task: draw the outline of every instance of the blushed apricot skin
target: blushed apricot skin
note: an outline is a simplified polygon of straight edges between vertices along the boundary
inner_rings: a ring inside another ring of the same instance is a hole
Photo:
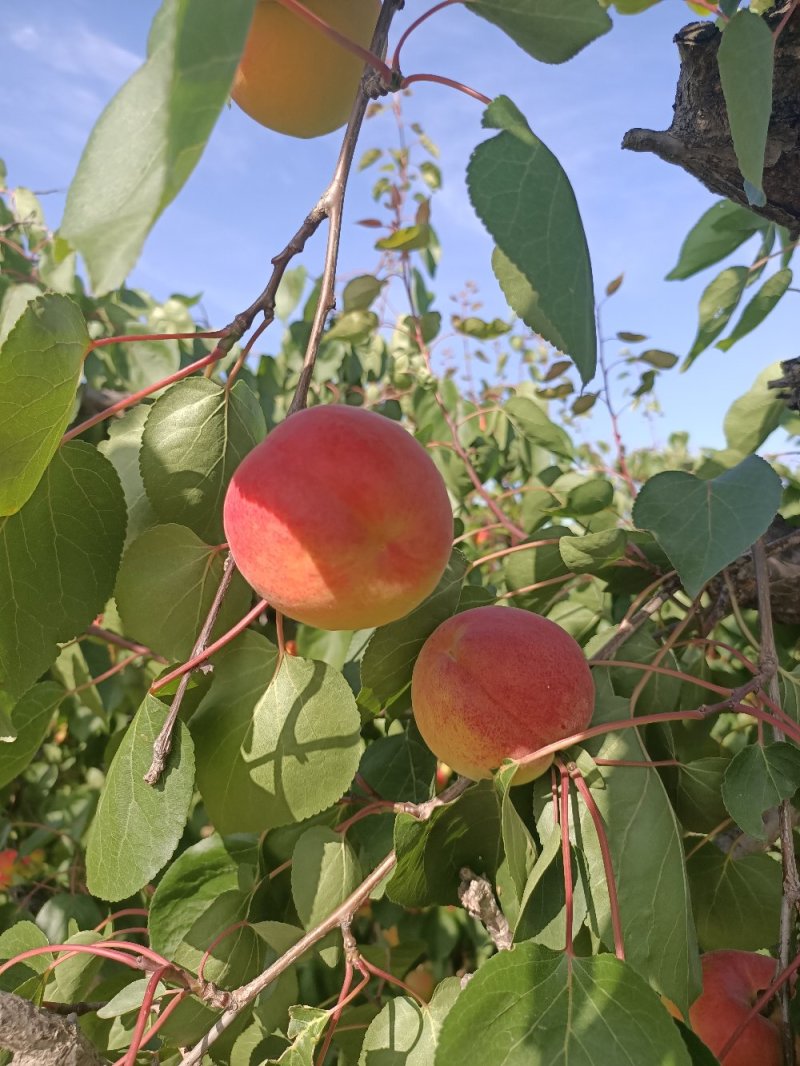
[[[414,667],[412,682],[412,705],[416,723],[428,747],[459,774],[476,780],[489,778],[505,759],[521,759],[548,744],[587,728],[594,707],[594,686],[589,666],[579,645],[561,627],[537,614],[514,608],[484,606],[457,614],[440,625],[424,644]],[[513,784],[521,784],[540,776],[552,763],[552,754],[518,770]]]
[[[342,405],[325,405],[298,412],[276,427],[242,462],[232,478],[225,500],[223,516],[226,537],[237,566],[250,585],[277,610],[298,621],[328,630],[355,629],[379,626],[403,617],[433,591],[449,560],[453,534],[452,512],[443,479],[425,450],[398,423],[373,412]]]
[[[355,98],[364,65],[362,60],[275,0],[261,0],[256,6],[245,46],[231,91],[232,99],[249,115],[262,125],[279,132],[302,138],[312,138],[335,130],[346,122]],[[350,39],[366,48],[370,44],[380,7],[378,0],[304,0],[304,5]]]
[[[776,972],[776,960],[756,953],[736,950],[720,950],[704,954],[701,958],[703,977],[703,992],[690,1008],[689,1014],[691,1026],[697,1035],[715,1054],[719,1053],[729,1038],[751,1009],[759,995],[771,984]],[[759,1015],[751,1020],[724,1060],[724,1066],[781,1066],[783,1060],[780,1031],[770,1018]]]

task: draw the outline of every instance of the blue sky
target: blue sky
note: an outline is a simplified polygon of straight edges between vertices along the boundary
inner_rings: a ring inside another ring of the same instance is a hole
[[[566,64],[555,68],[534,62],[495,28],[454,5],[428,21],[404,48],[404,72],[436,71],[470,84],[488,96],[508,93],[561,162],[573,183],[584,220],[598,293],[607,281],[624,271],[626,282],[605,310],[605,334],[624,329],[648,334],[651,345],[684,355],[694,339],[699,294],[714,275],[713,269],[685,282],[664,282],[688,229],[715,198],[687,174],[652,157],[620,151],[621,136],[631,126],[668,127],[679,63],[672,36],[693,17],[681,0],[664,0],[640,16],[616,19],[613,31]],[[274,135],[232,107],[222,115],[205,155],[181,195],[159,221],[130,280],[164,298],[172,291],[204,293],[203,305],[215,327],[223,325],[260,291],[270,256],[280,249],[325,186],[337,152],[338,134],[308,142]],[[141,61],[156,0],[34,0],[4,0],[0,16],[0,154],[9,165],[10,181],[37,189],[66,189],[86,138],[103,105]],[[508,314],[490,270],[491,242],[472,212],[463,181],[470,150],[483,138],[480,104],[440,86],[419,84],[404,106],[407,121],[419,121],[441,149],[446,188],[434,200],[434,218],[445,252],[436,286],[443,314],[468,279],[479,285],[486,318]],[[665,413],[651,427],[637,414],[626,415],[623,433],[632,446],[664,441],[671,430],[690,429],[694,446],[723,446],[722,416],[766,364],[794,354],[791,293],[763,327],[725,353],[711,349],[685,374],[666,375],[658,393]],[[377,261],[370,233],[352,222],[373,212],[369,192],[373,173],[356,174],[349,191],[340,272],[344,275],[372,270]],[[362,147],[394,144],[394,122],[388,113],[366,124]],[[428,0],[408,0],[394,35],[431,4]],[[320,269],[323,237],[317,234],[304,261],[313,274]],[[51,224],[58,221],[64,200],[63,192],[46,197],[45,207]],[[599,417],[588,432],[603,437],[608,431]]]

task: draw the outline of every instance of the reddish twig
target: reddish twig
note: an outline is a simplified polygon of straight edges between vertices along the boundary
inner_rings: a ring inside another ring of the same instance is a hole
[[[565,954],[570,957],[574,954],[573,943],[573,885],[571,851],[569,828],[569,775],[561,763],[560,815],[561,841],[565,897],[565,928],[566,932],[565,949]]]
[[[616,956],[624,962],[625,956],[621,918],[617,888],[609,842],[603,817],[580,770],[574,762],[569,762],[565,768],[577,787],[593,822],[601,854],[608,891],[611,920]]]
[[[284,7],[348,51],[360,58],[366,64],[376,71],[388,89],[393,83],[393,72],[372,50],[363,47],[333,27],[327,22],[297,0],[278,0]]]
[[[214,642],[207,647],[193,655],[189,660],[153,683],[150,689],[151,693],[155,693],[171,682],[190,673],[209,659],[218,651],[229,643],[253,622],[270,605],[264,600],[260,600],[240,621]]]
[[[421,73],[404,77],[400,85],[400,89],[404,89],[412,84],[420,82],[427,82],[439,84],[455,89],[480,102],[485,106],[489,106],[492,102],[491,98],[468,86],[456,80],[435,74],[425,73]]]

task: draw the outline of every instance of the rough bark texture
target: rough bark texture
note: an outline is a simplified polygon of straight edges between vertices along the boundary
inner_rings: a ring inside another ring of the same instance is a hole
[[[776,44],[773,107],[766,150],[763,187],[768,202],[762,207],[752,207],[747,200],[733,147],[717,61],[717,52],[722,34],[712,22],[687,24],[675,37],[681,63],[672,124],[666,132],[632,128],[625,136],[621,146],[630,150],[653,153],[668,162],[676,164],[698,179],[713,192],[752,210],[765,218],[788,228],[795,239],[800,233],[800,10],[798,6],[784,28]],[[784,0],[764,15],[771,28],[776,27],[789,6],[789,0]]]
[[[800,530],[778,514],[765,534],[772,611],[775,621],[790,625],[800,625]],[[757,607],[757,593],[752,554],[749,550],[725,569],[739,606],[749,608]],[[707,587],[710,605],[702,616],[701,631],[707,635],[732,610],[728,586],[723,576],[719,575],[710,581]]]
[[[29,1001],[10,993],[0,992],[0,1048],[13,1051],[12,1066],[103,1066],[103,1061],[96,1050],[70,1018],[50,1013],[37,1007]]]

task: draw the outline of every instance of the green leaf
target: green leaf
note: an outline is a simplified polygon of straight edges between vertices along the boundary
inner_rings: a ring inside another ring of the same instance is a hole
[[[494,779],[501,806],[501,830],[504,854],[504,865],[508,875],[509,887],[513,892],[515,898],[511,902],[505,893],[501,898],[504,912],[510,923],[515,926],[519,909],[532,868],[537,857],[537,848],[532,835],[516,808],[512,798],[511,784],[517,768],[512,764],[500,769]]]
[[[532,57],[546,63],[561,63],[571,58],[592,41],[609,31],[612,25],[611,20],[595,0],[538,0],[534,5],[528,0],[473,0],[467,5],[468,9],[499,27]]]
[[[704,481],[685,471],[670,471],[658,474],[645,484],[633,507],[633,521],[637,528],[651,531],[677,571],[689,595],[695,597],[706,582],[745,551],[766,531],[780,504],[782,488],[780,479],[768,463],[756,456],[749,456],[738,465],[709,481]]]
[[[727,812],[721,796],[721,787],[725,771],[730,761],[727,757],[710,756],[683,763],[680,767],[676,798],[676,812],[684,828],[691,831],[703,833],[710,832],[727,818]]]
[[[558,547],[566,569],[576,573],[595,573],[619,559],[626,553],[627,537],[623,529],[614,528],[578,537],[561,537]]]
[[[376,249],[406,252],[428,248],[431,243],[432,235],[431,227],[426,223],[398,229],[386,238],[382,238],[375,242]]]
[[[782,874],[780,862],[762,853],[734,860],[711,844],[703,847],[688,860],[687,866],[699,941],[703,950],[734,949],[752,951],[767,948],[775,943],[779,922],[782,893]]]
[[[287,1035],[293,1044],[276,1060],[269,1060],[266,1066],[305,1066],[313,1066],[313,1052],[330,1021],[329,1011],[320,1009],[302,1006],[292,1006],[290,1010],[290,1021]]]
[[[656,769],[606,766],[601,768],[602,782],[588,781],[605,825],[615,874],[627,962],[661,994],[668,996],[684,1013],[700,991],[700,967],[681,837],[676,818]],[[581,845],[587,866],[592,902],[592,925],[609,950],[614,945],[604,866],[595,828],[585,805],[581,802],[580,829]],[[634,730],[620,730],[585,746],[593,757],[638,762],[649,757]],[[627,702],[599,687],[593,724],[625,718],[628,712]],[[641,906],[644,899],[657,902],[657,906]]]
[[[728,200],[721,200],[708,209],[687,235],[683,243],[677,264],[667,276],[667,280],[685,279],[726,257],[763,227],[764,221],[752,212]]]
[[[377,705],[377,710],[390,704],[410,686],[413,666],[424,642],[436,628],[456,611],[468,562],[459,550],[455,550],[437,586],[428,598],[404,618],[377,629],[368,643],[361,665],[361,679],[362,689],[359,695],[359,703],[366,706]]]
[[[509,590],[520,590],[565,575],[569,572],[563,561],[560,549],[560,539],[573,535],[573,531],[564,526],[546,526],[537,529],[533,536],[533,541],[555,539],[558,543],[518,551],[505,557],[503,569],[505,582]],[[538,610],[544,607],[560,589],[557,583],[515,595],[512,602],[515,606],[531,610]]]
[[[498,318],[488,321],[474,316],[462,317],[458,315],[451,315],[451,322],[454,329],[459,333],[483,341],[490,341],[511,331],[512,325]]]
[[[764,160],[769,123],[772,111],[772,90],[774,67],[774,43],[771,30],[763,18],[748,10],[737,11],[725,25],[717,54],[722,88],[725,99],[734,147],[749,203],[762,207],[767,201],[762,188]]]
[[[350,785],[361,757],[360,718],[352,692],[341,674],[325,664],[286,656],[275,675],[276,648],[255,633],[245,633],[215,657],[214,681],[190,723],[196,747],[198,785],[213,825],[222,833],[257,832],[307,819],[335,803]]]
[[[31,921],[21,921],[14,924],[0,935],[0,959],[10,959],[25,951],[49,945],[48,939],[44,932]],[[52,964],[54,956],[47,954],[29,957],[21,965],[42,975]]]
[[[165,0],[155,19],[146,62],[137,70],[107,106],[94,127],[69,190],[60,232],[85,259],[94,291],[101,294],[119,286],[133,266],[154,223],[183,186],[197,163],[226,100],[250,23],[255,0],[230,0],[222,20],[216,0]]]
[[[225,553],[204,543],[189,528],[167,523],[145,531],[126,550],[119,572],[115,594],[118,609],[127,633],[163,656],[177,660],[188,658],[208,613],[222,577]],[[246,613],[251,600],[249,588],[239,575],[235,574],[212,632],[212,640],[224,633]],[[160,610],[153,610],[154,603],[160,603]]]
[[[121,481],[126,501],[128,516],[126,544],[136,538],[140,533],[156,524],[158,519],[148,500],[141,477],[139,466],[139,456],[144,428],[150,408],[143,403],[128,410],[122,417],[109,422],[108,438],[98,443],[98,450],[112,463]]]
[[[143,482],[152,506],[163,522],[173,522],[187,526],[210,544],[224,541],[222,506],[229,481],[240,462],[265,435],[265,423],[257,397],[243,381],[237,381],[230,391],[204,377],[192,377],[175,384],[157,400],[151,409],[143,433],[140,465]]]
[[[13,708],[11,719],[16,735],[12,742],[0,744],[0,788],[4,787],[19,776],[34,758],[47,733],[55,711],[66,695],[64,689],[54,682],[43,682],[34,686],[21,697]]]
[[[761,446],[774,430],[778,428],[786,412],[786,406],[775,390],[768,387],[769,381],[782,377],[782,371],[779,363],[773,363],[759,374],[748,392],[737,398],[726,412],[723,424],[727,446],[742,454],[753,452]]]
[[[498,135],[475,148],[467,172],[469,195],[477,213],[498,246],[492,263],[509,304],[531,328],[574,360],[584,384],[594,376],[596,361],[596,337],[592,275],[586,238],[572,187],[557,159],[530,129],[523,115],[507,97],[500,96],[484,112],[484,126],[502,130]]]
[[[306,930],[316,926],[340,906],[359,885],[363,877],[358,859],[343,835],[325,826],[313,826],[300,837],[293,852],[291,873],[292,895],[299,918]]]
[[[297,307],[302,297],[308,278],[308,273],[305,267],[301,265],[291,269],[286,270],[283,275],[277,291],[275,303],[275,314],[283,321],[288,321],[293,312]]]
[[[222,839],[215,834],[186,849],[166,869],[151,900],[148,919],[151,947],[163,955],[196,972],[208,943],[201,943],[198,932],[208,911],[216,900],[239,889],[239,866],[254,869],[257,865],[257,847],[253,838],[241,836]],[[215,950],[214,959],[229,959],[228,950],[221,954]]]
[[[345,287],[342,296],[344,312],[368,310],[381,293],[386,283],[371,275],[362,275],[352,279]]]
[[[76,304],[65,296],[50,294],[39,297],[28,304],[0,350],[0,459],[3,475],[0,479],[0,515],[14,514],[29,499],[55,452],[69,422],[89,340],[85,322]]]
[[[767,836],[762,819],[763,813],[794,795],[800,786],[800,750],[784,741],[763,746],[752,743],[738,752],[727,768],[722,786],[722,797],[729,813],[744,831],[757,839],[766,840]]]
[[[637,360],[645,363],[657,369],[671,369],[678,361],[678,357],[672,353],[657,349],[649,349],[637,355]]]
[[[131,723],[111,763],[90,831],[86,854],[87,883],[91,893],[109,901],[122,900],[136,892],[151,880],[173,854],[183,832],[192,798],[194,783],[194,758],[188,728],[179,720],[176,724],[166,769],[155,788],[146,784],[143,778],[151,763],[154,743],[167,717],[168,709],[156,698],[148,694]]]
[[[125,527],[125,502],[119,481],[112,465],[89,444],[73,441],[58,450],[31,496],[19,512],[0,521],[0,689],[16,697],[28,689],[58,656],[57,642],[64,643],[83,632],[103,608],[112,591],[123,544]]]
[[[381,1062],[388,1066],[432,1066],[442,1024],[461,991],[458,978],[449,978],[438,985],[429,1004],[418,1004],[415,1000],[402,996],[390,999],[369,1026],[365,1035],[358,1066],[378,1066]]]
[[[359,768],[359,774],[382,799],[398,802],[422,802],[430,798],[437,764],[436,758],[423,742],[415,725],[411,723],[402,733],[379,738],[367,746]]]
[[[726,352],[735,343],[758,326],[774,308],[789,288],[794,277],[791,269],[785,268],[770,276],[743,309],[740,319],[729,336],[716,343],[716,347]]]
[[[698,331],[690,351],[680,369],[685,371],[725,328],[731,316],[738,305],[749,277],[749,270],[745,267],[730,267],[720,273],[705,289],[700,299]]]
[[[505,405],[503,410],[520,433],[534,444],[539,444],[555,454],[567,458],[572,458],[574,451],[569,435],[559,426],[549,419],[543,406],[532,399],[524,396],[514,396]]]
[[[42,297],[42,289],[38,286],[23,282],[12,285],[6,290],[0,305],[0,345],[4,344],[8,336],[31,302]]]
[[[482,965],[470,981],[444,1021],[434,1066],[449,1066],[463,1062],[501,1063],[505,1066],[566,1063],[577,1066],[690,1066],[691,1060],[675,1025],[655,994],[629,966],[609,954],[589,958],[568,957],[531,943],[522,943],[509,952],[499,953]]]
[[[325,334],[324,341],[335,340],[347,341],[353,343],[365,340],[374,333],[379,324],[378,316],[373,312],[362,310],[351,310],[340,315]]]
[[[423,822],[406,815],[399,815],[395,823],[395,847],[398,859],[397,866],[387,888],[389,898],[403,907],[418,907],[454,904],[458,902],[457,890],[460,883],[459,872],[464,865],[491,879],[497,870],[501,856],[500,812],[499,801],[491,782],[483,782],[462,795],[457,802],[437,809],[429,820]]]

